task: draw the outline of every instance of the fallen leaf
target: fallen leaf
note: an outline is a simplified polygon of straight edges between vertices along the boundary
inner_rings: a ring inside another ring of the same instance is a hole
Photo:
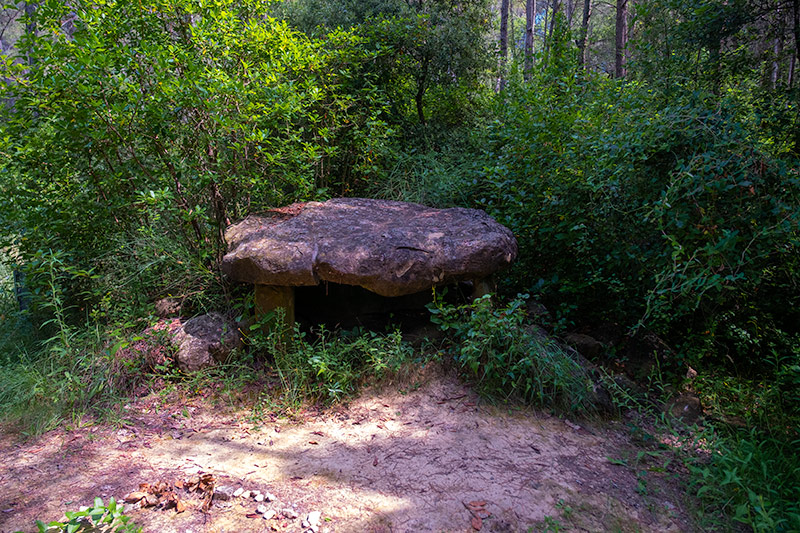
[[[485,507],[486,503],[486,501],[473,501],[469,502],[468,506],[478,508]]]
[[[481,530],[482,526],[482,522],[481,518],[474,516],[473,517],[471,521],[472,528],[477,531]]]
[[[311,433],[318,436],[323,436],[324,438],[325,434],[323,432],[319,431],[314,431]]]
[[[309,444],[316,445],[318,445],[318,442],[316,441],[309,441]]]
[[[258,518],[260,515],[257,513],[249,513],[245,515],[248,518]]]
[[[124,496],[123,500],[127,503],[135,503],[146,497],[148,493],[138,491],[134,491],[125,496]]]
[[[176,503],[176,511],[177,513],[181,513],[185,511],[186,509],[186,505],[181,501],[179,499]]]
[[[174,482],[174,486],[179,489],[183,489],[184,487],[184,482],[181,480],[177,480]]]

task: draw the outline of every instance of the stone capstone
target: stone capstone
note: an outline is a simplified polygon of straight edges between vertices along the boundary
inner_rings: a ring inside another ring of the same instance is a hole
[[[263,216],[250,216],[226,229],[225,236],[229,249],[222,262],[222,271],[235,281],[275,286],[312,286],[324,281],[341,284],[360,286],[383,296],[399,296],[419,292],[438,285],[469,280],[480,280],[511,264],[517,256],[517,244],[512,232],[481,211],[463,208],[435,209],[411,203],[365,199],[335,199],[323,203],[311,202],[274,210]]]
[[[176,361],[181,370],[189,372],[213,365],[218,362],[225,362],[234,348],[241,346],[241,338],[237,326],[218,313],[212,313],[193,318],[185,322],[173,337],[173,342],[177,348]]]

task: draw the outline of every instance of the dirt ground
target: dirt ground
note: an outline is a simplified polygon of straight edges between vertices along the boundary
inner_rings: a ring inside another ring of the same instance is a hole
[[[214,502],[208,513],[201,512],[199,497],[180,492],[189,509],[185,510],[128,507],[128,515],[147,532],[186,532],[303,531],[301,520],[311,511],[322,512],[321,532],[456,532],[487,531],[692,531],[680,468],[674,462],[664,468],[666,454],[640,454],[623,422],[573,422],[530,410],[516,410],[490,405],[454,377],[431,370],[406,385],[367,391],[348,405],[317,413],[304,413],[303,420],[287,421],[267,414],[254,422],[252,411],[234,412],[197,400],[175,402],[148,396],[130,405],[124,427],[90,425],[74,430],[55,430],[25,444],[7,431],[0,438],[0,532],[35,531],[34,519],[57,520],[67,511],[92,503],[94,496],[121,498],[143,483],[184,480],[200,473],[213,473],[217,485],[273,493],[278,500],[263,504],[280,513],[269,521],[254,512],[258,503],[241,497]],[[287,507],[297,511],[299,519],[282,518],[280,512]]]

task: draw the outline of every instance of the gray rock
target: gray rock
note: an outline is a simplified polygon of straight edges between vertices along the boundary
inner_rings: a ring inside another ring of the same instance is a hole
[[[233,497],[240,497],[244,493],[244,489],[240,487],[235,490],[233,494]]]
[[[189,372],[213,365],[217,363],[226,361],[233,349],[241,346],[241,338],[237,326],[218,313],[212,313],[193,318],[185,322],[173,337],[173,342],[177,349],[176,359],[180,369]]]
[[[281,510],[281,515],[285,518],[291,520],[298,518],[298,513],[294,510],[290,508],[286,508]]]
[[[245,499],[249,499],[251,496],[251,491],[244,491],[241,495],[241,497]]]
[[[225,236],[229,249],[222,262],[222,271],[234,280],[272,286],[314,286],[323,281],[360,286],[383,296],[398,296],[419,292],[441,284],[485,278],[498,270],[509,266],[517,256],[517,244],[513,234],[482,211],[460,208],[434,209],[410,203],[350,198],[294,205],[272,211],[266,216],[251,216],[226,229]]]
[[[592,337],[584,334],[575,333],[571,333],[564,336],[564,341],[575,348],[582,355],[591,359],[598,357],[604,348],[603,344]]]
[[[272,502],[276,500],[277,499],[275,495],[271,493],[267,492],[264,496],[265,496],[265,500],[268,502]]]
[[[256,511],[259,515],[260,514],[264,515],[268,510],[266,506],[262,504],[257,506]]]
[[[265,499],[265,495],[260,493],[257,493],[254,499],[255,499],[256,502],[263,502]]]
[[[274,518],[277,514],[276,510],[270,509],[263,513],[263,518],[267,520]]]
[[[234,496],[234,491],[233,487],[227,486],[220,486],[215,488],[213,496],[213,500],[226,501],[232,499]]]

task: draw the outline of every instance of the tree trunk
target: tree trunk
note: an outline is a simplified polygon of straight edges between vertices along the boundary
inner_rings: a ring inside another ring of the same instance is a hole
[[[550,26],[547,38],[545,45],[545,57],[549,59],[549,55],[552,48],[552,41],[554,34],[555,25],[556,25],[557,14],[560,8],[560,0],[553,0],[552,15],[550,18]]]
[[[796,61],[800,56],[800,0],[793,0],[792,8],[793,22],[793,31],[795,44],[795,48],[790,65],[789,88],[792,88],[796,65]]]
[[[588,25],[591,14],[591,0],[584,0],[581,26],[578,38],[576,42],[579,51],[578,58],[578,64],[582,69],[586,69],[587,59],[588,29]]]
[[[509,33],[511,42],[510,47],[510,53],[512,61],[516,58],[516,37],[514,23],[514,5],[513,0],[509,0]]]
[[[626,63],[626,53],[628,33],[628,0],[616,0],[616,18],[615,53],[615,78],[625,78],[627,74]]]
[[[509,4],[509,0],[502,0],[501,7],[500,38],[500,46],[499,75],[496,87],[496,91],[499,92],[503,90],[506,83],[505,76],[508,51],[508,26]]]
[[[524,77],[526,81],[530,80],[533,65],[534,43],[534,27],[536,4],[536,0],[526,0],[526,8],[525,6],[526,18],[525,48],[524,67]]]

